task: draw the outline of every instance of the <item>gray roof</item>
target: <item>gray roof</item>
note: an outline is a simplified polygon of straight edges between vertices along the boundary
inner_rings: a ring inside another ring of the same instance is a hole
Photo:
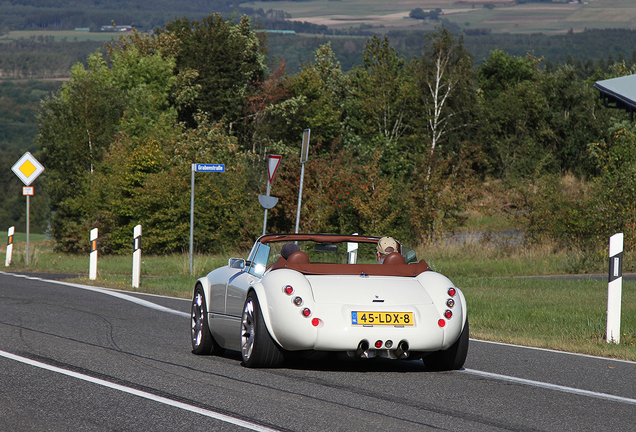
[[[594,87],[600,91],[600,95],[605,106],[610,107],[624,109],[628,112],[636,111],[636,74],[622,77],[599,81],[594,84]]]

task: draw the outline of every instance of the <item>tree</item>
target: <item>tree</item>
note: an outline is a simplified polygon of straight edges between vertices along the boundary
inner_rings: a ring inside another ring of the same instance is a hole
[[[428,36],[428,43],[420,59],[413,59],[412,67],[425,116],[429,155],[433,155],[437,147],[449,131],[468,126],[463,121],[453,125],[454,118],[458,117],[461,108],[451,109],[450,102],[453,97],[460,93],[462,88],[470,87],[472,76],[472,59],[469,53],[464,49],[462,36],[456,39],[448,29],[442,28]],[[427,174],[430,175],[430,166]]]
[[[509,55],[499,49],[494,49],[483,62],[479,69],[479,84],[482,91],[488,94],[493,93],[498,93],[510,87],[525,81],[533,79],[537,66],[537,60],[534,56],[518,57]]]
[[[185,18],[178,18],[166,24],[165,30],[158,30],[157,34],[169,33],[174,35],[178,41],[176,60],[177,73],[184,70],[194,70],[198,73],[193,83],[201,87],[192,106],[181,106],[178,117],[190,126],[194,126],[194,116],[199,110],[208,114],[214,122],[225,118],[229,125],[241,118],[247,97],[255,84],[263,80],[266,72],[264,45],[251,27],[249,18],[243,15],[237,24],[223,19],[220,13],[215,13],[198,21]]]
[[[383,146],[390,146],[398,140],[406,131],[409,127],[407,114],[411,103],[410,98],[412,94],[412,83],[406,73],[405,61],[389,43],[388,36],[381,39],[374,35],[368,40],[363,53],[364,66],[355,69],[353,95],[359,105],[360,112],[365,116],[367,130],[382,138]]]
[[[94,215],[94,203],[87,199],[94,183],[94,171],[101,161],[117,131],[117,126],[126,106],[126,100],[117,86],[108,78],[109,70],[105,61],[100,54],[95,54],[88,58],[88,65],[86,69],[81,65],[76,65],[71,72],[71,80],[54,96],[43,101],[36,141],[41,149],[41,162],[47,169],[47,190],[49,194],[52,214],[51,223],[52,234],[61,249],[78,251],[89,243],[81,241],[91,226],[88,219]]]

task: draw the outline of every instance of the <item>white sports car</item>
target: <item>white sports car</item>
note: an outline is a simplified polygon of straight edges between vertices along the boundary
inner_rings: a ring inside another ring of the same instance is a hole
[[[268,234],[258,238],[246,259],[230,258],[228,265],[214,270],[197,281],[194,288],[191,317],[191,340],[194,354],[221,354],[225,349],[241,351],[245,367],[272,367],[280,365],[287,355],[333,352],[355,358],[422,359],[427,368],[438,370],[460,369],[465,362],[469,341],[469,329],[464,295],[448,278],[431,270],[424,260],[418,262],[413,250],[398,244],[398,251],[388,255],[380,265],[376,253],[379,237],[324,234]],[[284,259],[280,252],[290,249],[296,251]]]

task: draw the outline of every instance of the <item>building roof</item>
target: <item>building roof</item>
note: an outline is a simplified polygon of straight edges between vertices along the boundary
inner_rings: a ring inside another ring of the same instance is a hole
[[[594,87],[600,91],[600,96],[603,102],[606,107],[624,109],[633,115],[633,112],[636,111],[636,75],[630,75],[617,78],[599,81],[594,84]]]

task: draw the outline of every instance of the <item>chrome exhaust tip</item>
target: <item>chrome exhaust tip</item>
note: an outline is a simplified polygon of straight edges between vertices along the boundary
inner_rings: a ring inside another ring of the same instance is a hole
[[[403,341],[400,341],[397,347],[395,354],[397,358],[404,358],[408,357],[408,355],[409,345],[407,341],[401,340]]]
[[[369,342],[364,340],[360,342],[355,352],[355,356],[357,357],[361,357],[369,348]]]

